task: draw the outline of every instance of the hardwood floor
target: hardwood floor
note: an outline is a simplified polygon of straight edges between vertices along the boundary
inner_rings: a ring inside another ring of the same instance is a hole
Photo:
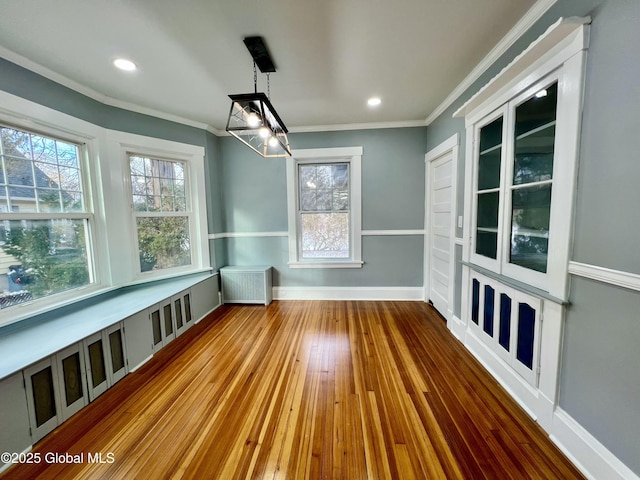
[[[36,445],[33,452],[83,454],[80,464],[36,464],[11,467],[1,479],[65,478],[144,479],[182,478],[191,479],[299,478],[320,479],[505,479],[509,478],[558,479],[583,478],[540,429],[447,331],[444,321],[427,305],[419,302],[337,302],[282,301],[267,306],[223,306],[159,352],[151,361],[124,379]],[[89,454],[101,453],[104,463],[89,463]]]

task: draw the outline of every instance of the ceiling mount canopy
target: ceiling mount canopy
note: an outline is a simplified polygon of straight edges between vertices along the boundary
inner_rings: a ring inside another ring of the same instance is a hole
[[[263,157],[282,157],[291,156],[286,127],[270,101],[270,79],[269,74],[277,71],[262,37],[256,36],[244,38],[244,42],[254,61],[254,93],[228,95],[232,101],[226,127],[226,131],[237,138]],[[257,91],[257,67],[267,75],[267,94]]]

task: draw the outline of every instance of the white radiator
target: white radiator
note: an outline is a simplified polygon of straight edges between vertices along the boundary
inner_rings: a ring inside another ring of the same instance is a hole
[[[261,304],[268,305],[272,300],[272,270],[271,266],[228,266],[220,269],[222,285],[222,298],[223,303],[242,303]]]

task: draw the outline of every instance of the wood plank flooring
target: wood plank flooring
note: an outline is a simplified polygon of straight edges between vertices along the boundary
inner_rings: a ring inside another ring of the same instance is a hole
[[[82,464],[42,464],[14,466],[1,476],[2,480],[15,479],[409,479],[563,479],[583,478],[536,425],[448,332],[445,323],[428,305],[418,302],[334,302],[284,301],[265,306],[223,306],[159,352],[150,362],[128,376],[36,445],[33,452],[84,454]],[[88,463],[88,454],[101,453],[106,463]]]

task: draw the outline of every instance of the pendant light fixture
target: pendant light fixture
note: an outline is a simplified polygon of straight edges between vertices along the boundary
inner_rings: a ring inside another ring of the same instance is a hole
[[[229,95],[232,102],[226,127],[226,131],[237,138],[261,156],[266,157],[282,157],[291,156],[286,127],[270,101],[270,79],[269,74],[276,71],[275,67],[262,37],[247,37],[243,40],[254,61],[254,93]],[[257,68],[267,76],[267,94],[257,91]]]

